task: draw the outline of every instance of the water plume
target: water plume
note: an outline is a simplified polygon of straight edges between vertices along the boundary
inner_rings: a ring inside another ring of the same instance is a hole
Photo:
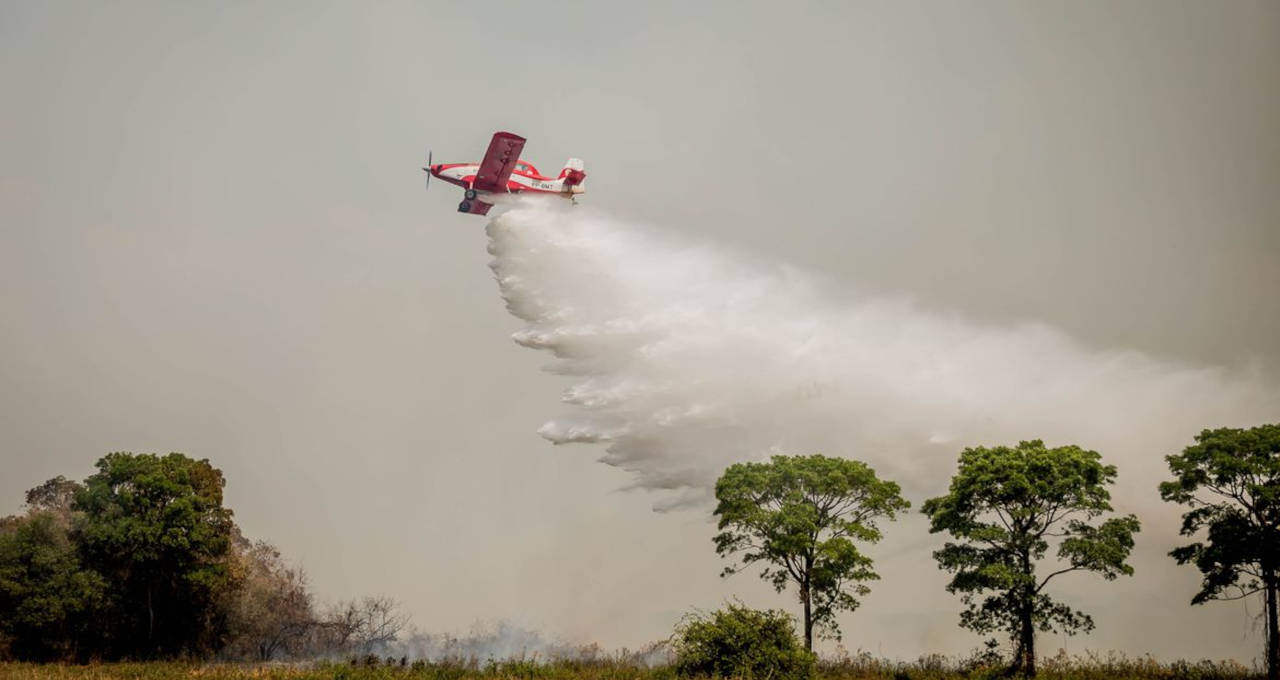
[[[1049,444],[1076,443],[1099,451],[1150,497],[1165,454],[1179,450],[1202,427],[1253,425],[1280,412],[1278,393],[1257,376],[1154,359],[1139,352],[1091,348],[1040,322],[995,327],[918,309],[908,302],[839,290],[813,275],[669,232],[624,223],[589,208],[524,199],[491,221],[487,228],[493,271],[509,311],[527,324],[513,336],[518,344],[552,354],[547,370],[570,379],[561,400],[569,409],[540,427],[540,434],[553,443],[594,442],[606,447],[602,461],[630,472],[633,487],[657,491],[655,509],[664,510],[705,501],[718,475],[732,462],[763,459],[771,454],[820,452],[865,460],[912,495],[942,491],[963,446],[1042,438]]]

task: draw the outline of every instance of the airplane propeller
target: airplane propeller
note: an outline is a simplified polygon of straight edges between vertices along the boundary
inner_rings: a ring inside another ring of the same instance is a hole
[[[424,186],[424,191],[429,189],[429,185],[431,176],[432,158],[432,152],[429,148],[428,157],[428,166],[422,169],[427,173],[426,180]]]

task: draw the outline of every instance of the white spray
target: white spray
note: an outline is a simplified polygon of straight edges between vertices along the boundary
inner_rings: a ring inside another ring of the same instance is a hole
[[[1000,328],[924,313],[903,302],[843,296],[800,271],[759,262],[672,235],[621,224],[590,210],[530,200],[518,203],[488,225],[493,269],[509,311],[528,324],[513,337],[520,345],[550,351],[556,359],[546,370],[575,378],[561,399],[572,411],[543,425],[539,433],[554,443],[599,442],[607,445],[604,462],[633,472],[636,487],[666,491],[659,509],[702,499],[727,464],[776,454],[820,452],[863,459],[910,490],[932,493],[951,474],[955,456],[963,446],[1042,438],[1051,444],[1070,442],[1099,450],[1131,477],[1140,457],[1157,466],[1202,427],[1254,424],[1279,412],[1277,392],[1253,378],[1155,360],[1136,352],[1090,350],[1048,326],[1036,323]]]
[[[513,339],[555,356],[547,369],[572,381],[562,396],[567,412],[543,425],[539,433],[554,443],[587,442],[605,445],[604,462],[631,472],[634,487],[656,491],[655,510],[705,504],[718,475],[732,462],[761,459],[775,453],[840,455],[866,461],[883,477],[898,481],[913,504],[944,491],[961,448],[1040,438],[1050,445],[1072,443],[1096,450],[1119,468],[1116,509],[1139,514],[1145,525],[1134,561],[1141,577],[1112,588],[1083,577],[1074,585],[1077,605],[1111,618],[1110,639],[1102,646],[1178,652],[1179,636],[1140,623],[1155,615],[1199,625],[1221,625],[1224,615],[1186,607],[1197,579],[1191,567],[1176,568],[1165,553],[1177,542],[1178,508],[1160,502],[1154,486],[1168,475],[1162,456],[1181,450],[1202,427],[1251,426],[1280,419],[1280,392],[1255,375],[1157,360],[1138,352],[1093,349],[1040,322],[998,327],[922,311],[904,302],[849,294],[793,268],[762,262],[675,234],[620,223],[586,207],[574,208],[530,200],[517,202],[488,225],[493,270],[509,311],[527,324]],[[896,571],[902,583],[875,586],[900,590],[895,608],[919,613],[901,629],[926,650],[958,645],[954,614],[937,615],[957,608],[927,556],[939,539],[926,534],[921,517],[913,514],[907,526],[891,528],[877,564],[882,574]],[[918,584],[932,579],[940,582],[922,591]]]

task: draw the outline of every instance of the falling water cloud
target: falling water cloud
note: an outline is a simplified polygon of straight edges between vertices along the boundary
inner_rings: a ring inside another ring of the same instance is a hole
[[[1252,425],[1279,412],[1277,391],[1257,376],[1163,361],[1138,352],[1090,348],[1042,322],[996,327],[923,311],[906,302],[838,291],[814,275],[667,232],[621,222],[589,208],[563,206],[530,199],[519,201],[487,225],[491,266],[509,311],[527,324],[513,336],[517,344],[552,354],[547,370],[571,380],[561,399],[567,409],[538,430],[550,442],[603,444],[603,462],[630,472],[632,487],[658,492],[655,509],[664,510],[705,502],[717,477],[728,464],[777,454],[819,452],[862,459],[915,495],[937,492],[946,482],[961,447],[1036,438],[1091,447],[1119,465],[1124,487],[1151,497],[1164,455],[1175,451],[1203,427]]]

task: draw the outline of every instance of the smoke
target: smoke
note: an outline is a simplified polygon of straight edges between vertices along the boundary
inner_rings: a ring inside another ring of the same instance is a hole
[[[624,650],[607,651],[593,643],[577,643],[550,638],[545,634],[509,621],[500,621],[492,624],[477,623],[465,634],[411,632],[403,638],[383,647],[378,654],[437,662],[475,664],[513,660],[523,660],[541,662],[564,660],[583,662],[614,661],[649,667],[664,665],[671,661],[669,648],[662,642],[651,644],[638,651]]]
[[[1042,322],[995,327],[918,309],[907,302],[849,293],[794,268],[757,260],[671,233],[624,224],[590,209],[525,199],[491,221],[487,229],[492,268],[509,311],[527,324],[513,336],[520,345],[548,352],[555,358],[545,369],[571,381],[560,399],[568,408],[538,432],[552,443],[600,443],[606,447],[602,461],[630,472],[633,487],[657,491],[655,510],[665,510],[706,501],[717,476],[732,462],[817,452],[862,459],[913,496],[944,490],[961,447],[1041,438],[1051,445],[1073,443],[1097,450],[1120,469],[1122,488],[1152,499],[1166,454],[1178,451],[1203,427],[1254,425],[1280,413],[1280,396],[1257,375],[1158,360],[1137,352],[1089,348]]]
[[[499,660],[537,658],[548,659],[577,657],[589,652],[594,648],[548,639],[541,633],[504,620],[491,625],[477,624],[466,634],[458,635],[443,633],[435,634],[414,631],[388,648],[390,654],[436,662],[447,661],[473,661],[483,662]]]

